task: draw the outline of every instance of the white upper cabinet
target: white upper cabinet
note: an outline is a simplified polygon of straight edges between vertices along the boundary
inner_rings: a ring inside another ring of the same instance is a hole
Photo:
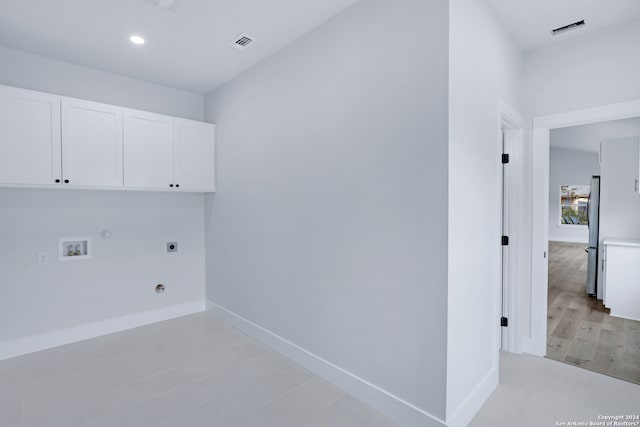
[[[54,184],[61,179],[61,143],[60,120],[60,97],[48,94],[4,86],[0,86],[0,145],[2,152],[0,156],[0,184],[28,184],[32,185],[47,184]]]
[[[134,110],[124,109],[124,186],[129,188],[150,189],[162,189],[203,192],[215,191],[215,126],[211,124]]]
[[[63,182],[70,185],[106,187],[123,187],[123,108],[104,104],[75,99],[62,98],[62,158]]]
[[[124,109],[124,186],[131,188],[166,189],[174,188],[173,169],[173,117],[133,110]]]
[[[215,126],[211,124],[182,119],[174,119],[174,183],[180,189],[196,191],[215,191]]]
[[[215,192],[215,126],[211,124],[78,99],[70,98],[0,85],[0,186],[27,186],[68,188],[125,189],[206,192]]]

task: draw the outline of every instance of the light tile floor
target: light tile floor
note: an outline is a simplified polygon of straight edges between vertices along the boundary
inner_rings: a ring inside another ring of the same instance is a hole
[[[590,421],[599,422],[598,416],[617,415],[640,415],[640,386],[635,384],[548,359],[530,356],[502,353],[500,359],[500,384],[470,424],[470,427],[538,427],[557,426],[564,422],[585,422],[588,426]],[[640,426],[640,420],[635,419],[629,424],[617,424],[619,425]]]
[[[192,427],[247,426],[352,427],[356,426],[399,427],[396,423],[326,382],[206,313],[200,313],[20,357],[0,362],[0,427],[90,427]],[[640,386],[550,360],[535,357],[501,354],[501,383],[471,423],[471,427],[556,426],[556,421],[596,421],[598,415],[640,414]]]
[[[273,426],[398,427],[394,422],[333,386],[205,312],[64,346],[0,362],[0,427],[113,427],[162,427]]]

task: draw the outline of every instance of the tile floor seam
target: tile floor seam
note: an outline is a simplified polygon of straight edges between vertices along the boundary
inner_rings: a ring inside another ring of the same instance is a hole
[[[152,374],[146,377],[143,377],[136,381],[136,382],[140,381],[145,380],[154,376],[162,374],[172,370],[181,368],[182,367],[186,365],[179,365],[174,368],[172,368]],[[116,369],[112,371],[106,370],[93,377],[94,378],[105,375],[110,375],[127,368],[119,368],[121,369]]]
[[[197,405],[181,411],[171,416],[164,419],[159,420],[158,423],[162,423],[173,420],[174,419],[180,416],[189,411],[192,411],[204,406],[210,403],[216,399],[211,399],[204,402],[202,402],[198,404]],[[213,411],[215,415],[216,415],[219,420],[221,418],[220,417],[218,413],[214,410]]]
[[[196,366],[207,362],[206,357],[204,359],[198,362],[188,363],[176,366],[175,368],[168,369],[157,373],[147,377],[142,378],[134,382],[124,386],[118,387],[116,388],[130,387],[164,374],[188,367]],[[192,383],[209,376],[214,375],[219,372],[212,372],[214,373],[207,374],[197,378],[194,380],[167,391],[168,392]],[[226,367],[229,368],[234,367],[238,365],[251,360],[260,355],[256,355],[249,358],[235,362]],[[216,352],[211,354],[216,354]]]
[[[290,367],[292,365],[279,369],[269,374],[265,377],[256,380],[248,384],[242,385],[231,389],[224,392],[219,396],[215,398],[208,399],[208,400],[197,405],[184,410],[172,416],[160,421],[166,421],[179,416],[183,413],[188,411],[193,410],[213,402],[229,394],[242,388],[242,387],[254,384],[269,376],[282,372]],[[280,397],[284,395],[293,390],[293,389],[283,393],[272,399],[265,404],[259,406],[258,408],[265,406]],[[253,411],[252,410],[241,416],[234,419],[229,420],[230,423],[232,423],[243,417]],[[214,408],[213,411],[220,420],[222,420],[222,418],[218,412]],[[299,385],[305,384],[314,379],[313,377]],[[293,388],[297,388],[297,386]]]
[[[156,376],[164,374],[168,372],[197,364],[199,362],[192,362],[190,363],[184,363],[177,365],[174,367],[163,370],[150,375],[139,379],[128,385],[130,385],[152,378]],[[114,373],[118,371],[127,368],[121,368],[112,371],[108,371],[108,370],[101,372],[93,378],[100,376]],[[121,387],[114,387],[105,391],[113,390]],[[162,358],[154,359],[155,360],[159,360]]]
[[[124,387],[129,387],[167,373],[198,364],[198,362],[194,362],[190,363],[181,364],[171,368],[157,372],[148,376],[139,379],[133,382],[126,385],[113,388],[104,391],[110,391],[118,389]]]
[[[290,392],[299,387],[313,380],[316,376],[312,374],[312,377],[305,381],[284,392],[279,394],[275,397],[271,399],[266,403],[258,407],[265,406]],[[271,373],[264,377],[257,379],[257,380],[245,385],[245,386],[249,386],[257,383],[271,376],[274,376],[296,365],[293,364],[279,369]],[[211,401],[219,399],[243,387],[243,386],[227,391],[222,394],[222,395],[215,399],[211,399]],[[230,421],[237,421],[238,418]],[[288,357],[284,359],[289,360]]]
[[[337,407],[337,411],[338,410],[349,419],[355,421],[353,422],[358,422],[358,417],[354,414],[349,412],[345,409],[341,407]],[[370,408],[376,412],[375,416],[366,425],[372,424],[384,415],[376,409]],[[357,400],[352,396],[348,393],[344,392],[344,395],[330,405],[329,406],[333,405],[343,398],[348,397],[352,399]]]
[[[132,406],[136,406],[138,405],[145,406],[151,400],[161,397],[199,381],[221,372],[223,371],[219,371],[199,377],[193,380],[176,387],[172,388],[150,398],[142,401]],[[113,412],[108,413],[104,415],[90,419],[87,411],[87,420],[89,420],[80,427],[87,425],[118,414],[130,410],[132,405]],[[256,355],[229,366],[229,368],[233,367],[256,358],[260,355]],[[140,380],[140,381],[109,390],[110,391],[115,391],[121,389],[130,387],[145,380]],[[82,398],[82,402],[86,412],[86,402]],[[193,406],[180,412],[185,412],[194,408]],[[174,416],[180,415],[178,413]],[[200,405],[199,403],[196,407]],[[174,418],[172,417],[166,419]]]
[[[203,356],[202,360],[193,362],[185,362],[161,372],[154,374],[149,377],[142,378],[142,380],[147,379],[153,376],[168,372],[169,371],[181,368],[182,367],[188,366],[202,362],[207,358]],[[112,369],[114,370],[106,369],[100,370],[97,374],[92,377],[94,378],[103,375],[111,374],[125,368]],[[211,354],[221,353],[227,350],[223,348],[219,350],[213,351]],[[167,355],[161,356],[152,360],[160,360]],[[76,368],[73,372],[78,375]],[[191,336],[196,335],[196,333],[190,334],[188,335]],[[228,334],[224,336],[229,336]]]
[[[257,407],[252,409],[240,416],[233,419],[228,422],[232,424],[243,418],[252,414],[274,402],[279,399],[301,387],[307,384],[317,378],[319,378],[314,375],[309,379],[280,395]]]
[[[322,407],[305,418],[296,423],[296,427],[307,421],[311,419],[329,407],[348,394],[344,391],[341,389],[342,394],[334,400]]]
[[[268,374],[267,375],[249,383],[250,384],[239,385],[223,392],[221,395],[216,398],[207,399],[206,401],[194,406],[189,407],[170,417],[161,420],[158,422],[162,422],[180,415],[185,412],[192,410],[207,403],[211,402],[218,398],[220,398],[245,386],[259,381],[267,376],[281,372],[292,365],[289,365],[278,369]],[[224,371],[219,371],[201,377],[189,383],[156,396],[150,399],[145,400],[142,404],[146,406],[147,403],[152,400],[165,395],[178,389],[218,374],[222,373]],[[255,355],[248,359],[243,360],[228,367],[229,368],[236,367],[241,364],[249,362],[252,360],[260,357],[260,355]],[[279,357],[283,356],[278,355]],[[286,360],[290,360],[285,358]]]
[[[186,387],[192,384],[219,373],[223,371],[219,371],[199,377],[193,380],[176,387],[172,388],[150,398],[142,401],[132,406],[140,405],[146,407],[147,403],[155,399],[166,395],[175,391]],[[132,407],[126,407],[119,410],[88,420],[87,424],[115,415],[130,409]],[[257,355],[229,366],[229,368],[234,367],[245,362],[252,360],[260,356]],[[109,391],[115,391],[121,389],[130,387],[138,383],[138,382],[116,388]],[[192,409],[195,407],[190,407],[180,412],[184,412]],[[83,403],[85,403],[83,398]],[[168,419],[173,417],[169,417]]]
[[[284,392],[264,403],[252,409],[246,413],[229,421],[230,423],[234,423],[240,419],[269,405],[282,397],[283,397],[306,384],[309,383],[315,379],[319,377],[312,373],[312,377],[305,381],[299,384],[291,389]],[[283,371],[288,368],[282,368],[279,372]],[[306,372],[311,372],[310,370]]]
[[[123,413],[131,409],[131,407],[127,407],[110,413],[106,415],[91,419],[88,418],[88,413],[86,413],[87,417],[87,421],[86,421],[79,426],[77,427],[82,427],[89,426],[96,423],[100,422],[109,417],[116,416],[119,414]],[[86,412],[86,408],[85,406],[85,410]]]

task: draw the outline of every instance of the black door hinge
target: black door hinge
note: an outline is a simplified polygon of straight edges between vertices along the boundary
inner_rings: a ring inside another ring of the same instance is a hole
[[[500,320],[501,327],[508,327],[508,318],[504,317],[501,317],[501,322]]]
[[[501,157],[502,164],[505,164],[509,163],[510,159],[509,158],[509,154],[502,154],[502,159]]]
[[[502,246],[506,246],[509,245],[509,237],[507,236],[502,236],[501,238],[501,242]]]

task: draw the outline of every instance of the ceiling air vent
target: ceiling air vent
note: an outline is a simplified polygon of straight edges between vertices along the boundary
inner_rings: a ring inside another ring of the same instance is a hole
[[[245,49],[254,42],[254,38],[246,34],[241,34],[234,38],[230,45],[234,47],[239,50],[243,50]]]
[[[582,20],[551,30],[551,34],[555,36],[555,35],[580,28],[584,26],[586,21]]]

